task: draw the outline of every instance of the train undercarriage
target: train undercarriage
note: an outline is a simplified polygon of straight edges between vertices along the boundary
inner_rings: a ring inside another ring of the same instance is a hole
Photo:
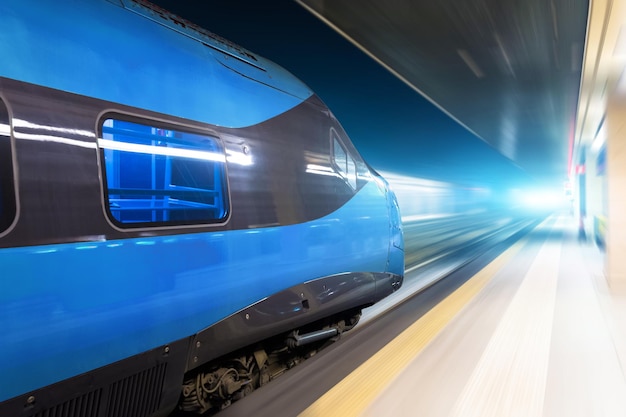
[[[339,339],[344,332],[352,329],[360,321],[361,309],[345,312],[313,323],[273,338],[265,340],[201,366],[185,375],[179,409],[189,414],[213,415],[262,386],[270,382]]]

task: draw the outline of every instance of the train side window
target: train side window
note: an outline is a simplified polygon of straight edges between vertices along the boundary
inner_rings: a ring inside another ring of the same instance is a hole
[[[356,162],[341,142],[333,130],[331,135],[332,139],[332,151],[333,161],[339,173],[348,184],[355,190],[357,186],[357,171]]]
[[[10,227],[14,220],[16,215],[16,204],[12,155],[11,139],[10,132],[10,123],[8,110],[4,102],[0,98],[0,233],[4,232]]]
[[[138,227],[172,225],[219,223],[225,221],[229,211],[225,167],[225,154],[217,138],[181,130],[174,130],[155,125],[108,118],[102,122],[99,142],[103,163],[107,211],[112,221],[121,227]]]

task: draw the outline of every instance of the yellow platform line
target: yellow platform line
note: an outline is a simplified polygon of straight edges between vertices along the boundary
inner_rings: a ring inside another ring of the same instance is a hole
[[[478,294],[493,277],[521,248],[528,239],[523,239],[500,255],[460,287],[390,342],[301,413],[299,417],[360,416],[375,399],[467,304]]]

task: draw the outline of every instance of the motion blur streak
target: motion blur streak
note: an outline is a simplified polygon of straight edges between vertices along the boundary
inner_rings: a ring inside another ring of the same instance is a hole
[[[489,205],[489,200],[492,192],[486,188],[461,186],[453,183],[401,175],[389,172],[381,172],[382,176],[389,182],[397,197],[401,211],[403,222],[461,214],[474,213],[478,211],[485,211]]]
[[[485,187],[472,187],[446,182],[382,172],[397,196],[403,223],[406,271],[410,271],[482,241],[498,233],[510,230],[516,230],[522,225],[533,219],[542,218],[557,209],[565,207],[564,198],[558,191],[538,189],[515,189],[495,191]]]

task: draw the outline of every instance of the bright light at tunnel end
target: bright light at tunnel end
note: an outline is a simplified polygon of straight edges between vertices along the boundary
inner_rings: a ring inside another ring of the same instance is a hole
[[[562,209],[567,208],[569,202],[562,190],[549,188],[531,188],[529,189],[515,189],[511,190],[510,201],[511,205],[526,211],[541,212],[550,212]]]

